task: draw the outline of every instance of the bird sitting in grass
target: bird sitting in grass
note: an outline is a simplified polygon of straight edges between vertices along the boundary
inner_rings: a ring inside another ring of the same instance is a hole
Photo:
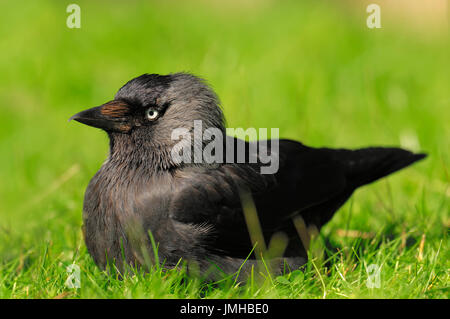
[[[307,262],[307,229],[320,229],[349,198],[356,189],[384,177],[425,157],[399,148],[372,147],[354,150],[309,147],[292,140],[271,140],[266,143],[265,150],[276,163],[276,171],[264,174],[262,168],[268,165],[259,152],[264,149],[257,141],[248,142],[226,135],[225,122],[217,96],[201,78],[184,73],[166,75],[145,74],[131,80],[119,90],[112,101],[76,114],[70,119],[105,130],[111,143],[109,157],[89,183],[85,194],[83,212],[84,236],[88,251],[100,268],[113,265],[121,271],[125,265],[145,267],[148,262],[158,262],[167,267],[176,267],[182,260],[210,278],[238,272],[247,276],[262,257],[268,258],[274,273],[297,269]],[[194,138],[196,121],[202,123],[201,134],[209,128],[215,128],[217,143],[224,146],[222,151],[211,151],[214,161],[195,159],[196,148],[205,149],[211,140]],[[272,238],[279,238],[278,254],[264,254]]]

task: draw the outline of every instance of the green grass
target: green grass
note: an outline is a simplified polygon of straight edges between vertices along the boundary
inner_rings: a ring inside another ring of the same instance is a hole
[[[77,1],[82,11],[82,29],[72,30],[65,27],[67,2],[61,1],[1,2],[0,42],[0,298],[348,298],[449,298],[449,225],[450,101],[449,97],[450,73],[448,30],[433,33],[383,20],[383,30],[370,30],[365,27],[366,12],[362,6],[356,15],[328,3],[287,1],[241,6],[233,2],[224,8],[204,2],[186,3],[103,2]],[[315,240],[305,272],[240,284],[230,280],[214,284],[208,284],[177,271],[163,272],[156,268],[147,274],[128,275],[122,280],[100,271],[87,253],[81,234],[81,217],[83,194],[88,183],[107,155],[107,136],[100,131],[66,121],[73,113],[111,99],[118,88],[131,78],[144,73],[167,73],[188,70],[207,79],[220,95],[229,127],[280,127],[280,136],[300,140],[309,145],[354,148],[371,145],[403,145],[417,147],[430,155],[426,160],[393,176],[357,191]],[[67,277],[66,267],[74,262],[81,267],[81,289],[69,289],[64,284]],[[371,263],[381,266],[381,288],[367,288],[367,268]],[[368,239],[345,236],[345,229],[368,233]]]

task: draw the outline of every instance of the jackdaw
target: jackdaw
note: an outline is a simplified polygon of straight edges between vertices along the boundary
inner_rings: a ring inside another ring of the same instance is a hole
[[[89,183],[85,194],[83,212],[84,234],[87,250],[101,269],[114,262],[119,270],[126,264],[145,267],[147,260],[163,262],[165,267],[176,267],[182,259],[203,273],[215,272],[229,274],[240,270],[242,274],[248,274],[264,252],[254,247],[266,247],[274,235],[281,233],[284,245],[280,256],[273,256],[273,271],[279,273],[287,269],[297,269],[307,262],[307,238],[302,235],[302,229],[321,228],[348,199],[357,188],[375,181],[424,158],[426,154],[415,154],[399,148],[373,147],[354,150],[309,147],[297,141],[282,139],[273,139],[257,145],[257,141],[249,142],[226,135],[225,121],[216,93],[201,79],[185,72],[166,75],[144,74],[127,82],[117,93],[112,101],[76,114],[70,119],[105,130],[110,140],[109,157]],[[204,138],[208,128],[215,128],[215,146],[223,144],[223,150],[216,146],[211,153],[213,161],[195,158],[196,148],[205,149],[213,139]],[[260,151],[265,151],[271,160],[276,160],[276,171],[264,174],[261,169],[267,166],[267,158],[263,160]],[[195,124],[201,122],[201,138],[194,137]],[[246,214],[247,210],[256,212],[256,217]]]

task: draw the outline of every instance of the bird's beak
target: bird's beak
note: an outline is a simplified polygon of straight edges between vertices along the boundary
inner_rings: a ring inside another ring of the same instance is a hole
[[[131,127],[129,119],[130,109],[126,103],[114,100],[97,107],[94,107],[80,112],[72,116],[68,121],[74,120],[87,125],[105,130],[106,131],[113,131],[122,133],[126,133],[130,131]]]

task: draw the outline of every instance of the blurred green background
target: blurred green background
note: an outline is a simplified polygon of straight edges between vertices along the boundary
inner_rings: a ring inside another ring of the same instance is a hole
[[[428,153],[430,157],[417,165],[356,193],[353,201],[352,218],[348,219],[348,203],[323,232],[336,238],[333,230],[348,228],[366,232],[388,231],[396,236],[407,230],[417,238],[426,233],[428,243],[435,248],[443,241],[446,248],[449,222],[450,102],[449,95],[450,75],[448,24],[438,28],[416,27],[414,21],[397,20],[394,15],[385,19],[382,12],[382,29],[369,29],[366,25],[367,15],[363,2],[299,1],[160,1],[75,1],[81,8],[81,29],[69,29],[66,25],[68,1],[1,1],[0,29],[0,267],[16,259],[23,264],[18,273],[41,254],[42,245],[54,251],[54,258],[63,262],[70,261],[77,249],[85,250],[81,235],[81,209],[85,188],[108,154],[107,136],[102,132],[67,120],[74,113],[110,100],[126,81],[144,73],[191,72],[206,79],[216,91],[221,99],[229,127],[279,127],[281,137],[302,140],[306,145],[355,148],[372,145],[399,145]]]

